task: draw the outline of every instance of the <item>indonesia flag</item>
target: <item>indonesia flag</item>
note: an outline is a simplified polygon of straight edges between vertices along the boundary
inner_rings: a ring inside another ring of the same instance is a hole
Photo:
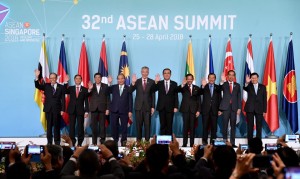
[[[234,62],[232,53],[231,40],[231,35],[229,35],[229,37],[226,48],[226,51],[224,63],[223,73],[226,77],[226,80],[228,80],[227,77],[228,71],[233,70],[235,70],[234,66]],[[233,80],[236,81],[236,80],[237,79]]]
[[[244,85],[246,81],[246,78],[247,76],[250,77],[251,73],[255,72],[254,71],[253,57],[252,44],[251,39],[251,35],[250,35],[247,45],[247,51],[245,67],[244,76]],[[242,106],[242,110],[245,117],[246,115],[246,114],[244,110],[244,107],[248,97],[247,91],[243,90],[243,95]]]
[[[63,84],[66,80],[66,78],[68,74],[67,67],[66,56],[64,44],[64,40],[62,38],[61,44],[59,57],[58,64],[58,69],[57,74],[58,76],[57,83]],[[69,116],[67,112],[64,112],[63,117],[62,115],[63,121],[63,125],[60,126],[63,127],[69,124]],[[69,100],[69,95],[65,95],[65,111],[67,111],[68,106],[70,99]]]

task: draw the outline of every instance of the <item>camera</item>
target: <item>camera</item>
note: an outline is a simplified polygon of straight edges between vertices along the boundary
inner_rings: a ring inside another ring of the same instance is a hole
[[[170,144],[172,141],[172,136],[170,135],[157,135],[156,138],[156,143],[159,144]]]
[[[14,142],[0,142],[0,150],[8,150],[15,149],[16,145],[16,143]]]
[[[214,140],[213,145],[214,146],[216,147],[221,146],[226,146],[226,145],[225,141],[221,140]]]
[[[285,138],[285,142],[292,142],[297,143],[298,141],[299,136],[297,135],[286,135]]]
[[[31,155],[31,161],[36,162],[40,162],[40,154],[43,153],[44,155],[44,146],[40,145],[28,145],[26,149],[26,151],[25,151],[27,156],[30,155]]]
[[[242,150],[248,150],[248,144],[240,144],[241,151]]]
[[[97,153],[100,153],[101,149],[97,146],[92,145],[88,147],[88,149],[93,150]]]
[[[281,148],[281,145],[276,143],[269,143],[265,144],[265,151],[269,154],[273,154],[278,150],[276,149]]]

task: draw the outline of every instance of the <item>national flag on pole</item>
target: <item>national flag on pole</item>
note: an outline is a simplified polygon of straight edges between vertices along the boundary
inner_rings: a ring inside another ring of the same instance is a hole
[[[122,44],[122,47],[120,56],[119,67],[119,74],[123,74],[125,77],[125,83],[126,85],[130,85],[130,71],[129,66],[127,53],[125,39],[124,40]],[[128,127],[133,123],[132,119],[128,118]]]
[[[50,82],[49,79],[49,74],[50,76],[49,70],[47,54],[46,50],[45,35],[43,38],[40,54],[39,60],[38,69],[40,72],[39,79],[38,79],[40,83],[45,83]],[[46,117],[45,112],[43,112],[45,96],[44,93],[44,91],[36,89],[35,90],[34,99],[40,109],[40,121],[45,132],[47,129]]]
[[[195,77],[194,65],[193,49],[192,46],[192,41],[190,38],[188,45],[188,49],[187,53],[186,64],[185,75],[190,74],[192,74],[194,77],[193,85],[194,83],[195,85],[196,75]]]
[[[102,78],[101,82],[107,84],[108,84],[108,79],[107,81],[108,73],[108,67],[107,62],[106,47],[105,38],[103,37],[101,48],[100,55],[98,71],[102,76]],[[109,119],[109,115],[106,115],[105,125],[107,128],[110,122]]]
[[[228,80],[227,76],[228,72],[228,71],[233,70],[235,70],[234,66],[234,62],[232,52],[231,42],[231,38],[229,36],[226,48],[226,51],[224,63],[223,73],[226,77],[226,80]],[[236,80],[237,79],[233,80],[236,81]]]
[[[127,53],[125,39],[123,43],[122,42],[122,47],[120,56],[119,67],[119,74],[123,74],[125,77],[125,83],[126,85],[130,85],[130,71],[129,66]]]
[[[272,37],[271,37],[269,45],[268,50],[265,67],[264,72],[263,84],[266,86],[267,96],[267,112],[265,116],[265,119],[272,133],[277,129],[279,128],[279,122],[278,105],[277,90],[276,79],[275,62],[273,45],[272,41]]]
[[[81,47],[79,62],[78,69],[78,74],[82,76],[82,86],[88,88],[88,84],[90,80],[89,65],[87,52],[85,42],[84,38]],[[90,125],[90,121],[88,117],[87,119],[84,120],[84,125],[85,129]]]
[[[245,65],[244,76],[244,85],[246,82],[246,77],[249,76],[250,78],[251,73],[255,72],[254,71],[253,56],[252,45],[251,38],[250,36],[247,44],[247,46],[246,61]],[[248,95],[247,91],[243,90],[243,95],[242,106],[242,110],[245,117],[246,115],[246,114],[244,110],[244,107],[248,97]]]
[[[205,77],[207,80],[208,82],[208,76],[210,73],[214,73],[213,57],[212,50],[211,41],[211,37],[209,37],[209,42],[207,56],[206,69],[205,73]]]
[[[294,62],[293,44],[292,39],[292,35],[291,37],[288,48],[287,56],[285,73],[283,81],[283,94],[282,107],[290,124],[293,133],[296,133],[298,130],[298,117],[297,96],[296,74]]]
[[[61,44],[59,57],[58,64],[58,69],[57,73],[58,77],[57,81],[58,83],[63,84],[65,81],[68,74],[67,66],[66,55],[65,50],[64,41],[62,38]],[[69,95],[66,94],[65,97],[65,111],[62,117],[63,119],[62,123],[63,122],[61,127],[64,127],[69,124],[69,116],[67,112],[66,113],[69,104],[70,98],[69,100]]]

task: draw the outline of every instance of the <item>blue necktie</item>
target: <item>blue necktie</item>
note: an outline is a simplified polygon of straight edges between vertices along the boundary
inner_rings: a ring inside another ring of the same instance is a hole
[[[210,88],[211,98],[213,95],[213,86],[214,85],[210,84]]]

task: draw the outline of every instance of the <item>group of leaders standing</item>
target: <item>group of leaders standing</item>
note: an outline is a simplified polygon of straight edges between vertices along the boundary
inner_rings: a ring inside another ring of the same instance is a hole
[[[208,75],[207,80],[203,79],[200,87],[193,84],[194,78],[193,74],[187,74],[180,85],[170,79],[171,75],[171,71],[168,67],[163,70],[163,81],[158,73],[155,77],[155,80],[149,78],[149,67],[141,67],[141,78],[137,79],[135,74],[131,77],[132,82],[130,86],[125,85],[125,75],[119,74],[117,78],[117,84],[111,85],[112,81],[112,77],[108,76],[108,85],[101,82],[102,76],[100,73],[94,73],[94,79],[95,83],[89,82],[88,89],[81,85],[82,78],[79,74],[74,76],[75,85],[69,87],[68,82],[68,78],[63,86],[57,83],[57,74],[51,73],[49,77],[51,83],[41,83],[39,80],[40,71],[35,69],[35,87],[44,91],[45,97],[44,106],[47,122],[47,136],[48,144],[52,144],[52,128],[54,128],[54,144],[60,144],[60,119],[64,112],[65,108],[65,94],[70,94],[70,100],[67,112],[70,117],[70,137],[74,145],[76,144],[75,131],[75,125],[77,120],[78,132],[78,141],[77,145],[80,147],[84,139],[84,120],[91,112],[92,143],[96,145],[98,135],[102,144],[106,139],[105,122],[106,115],[110,114],[110,120],[113,139],[117,142],[119,141],[119,127],[122,135],[121,140],[121,146],[126,145],[127,137],[127,124],[129,117],[131,120],[133,109],[135,110],[135,120],[137,128],[137,141],[141,141],[142,137],[142,129],[144,126],[145,140],[149,141],[150,137],[151,117],[155,111],[155,92],[158,91],[158,97],[156,110],[159,112],[160,124],[160,135],[172,135],[172,130],[174,113],[178,111],[182,113],[183,121],[183,147],[186,147],[188,142],[188,134],[190,137],[190,146],[194,145],[195,128],[194,127],[198,117],[202,114],[202,124],[203,130],[202,141],[203,145],[208,143],[208,133],[211,132],[210,144],[216,139],[217,125],[217,120],[218,116],[223,115],[223,126],[222,133],[224,141],[227,141],[228,124],[230,123],[230,143],[235,147],[235,130],[236,118],[241,112],[241,91],[240,84],[235,82],[235,70],[228,71],[227,79],[223,73],[220,85],[215,83],[216,75],[212,73]],[[258,83],[259,74],[253,73],[246,78],[246,82],[243,89],[248,92],[248,98],[244,108],[248,122],[247,135],[248,139],[253,138],[253,134],[254,120],[256,120],[256,137],[261,138],[262,121],[267,110],[267,94],[265,86]],[[182,101],[179,109],[178,93],[182,93]],[[136,91],[135,103],[133,108],[133,100],[132,93]]]

